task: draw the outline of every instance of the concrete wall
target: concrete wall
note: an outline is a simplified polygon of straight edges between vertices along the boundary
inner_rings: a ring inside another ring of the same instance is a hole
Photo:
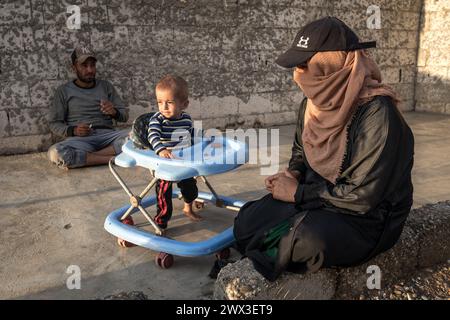
[[[46,114],[54,89],[74,76],[68,71],[68,56],[75,43],[86,43],[93,46],[99,57],[98,69],[99,77],[111,79],[131,108],[131,119],[155,107],[153,88],[157,80],[166,73],[177,73],[189,80],[192,97],[189,111],[195,119],[204,119],[203,127],[255,127],[294,123],[295,113],[302,96],[292,79],[291,72],[274,65],[275,58],[290,45],[298,29],[307,22],[329,15],[337,16],[354,28],[363,40],[378,40],[378,49],[371,50],[382,71],[386,82],[394,86],[404,99],[403,110],[414,110],[414,84],[416,67],[421,0],[390,1],[386,0],[329,0],[163,0],[159,1],[79,0],[62,1],[56,0],[0,0],[0,154],[20,153],[46,149],[53,141],[46,124]],[[66,7],[69,3],[81,6],[81,30],[68,30]],[[367,29],[367,7],[377,4],[381,10],[381,29]]]
[[[450,30],[449,26],[450,18],[450,0],[425,0],[422,10],[422,17],[420,31],[420,41],[419,45],[417,83],[416,88],[415,97],[417,101],[416,106],[416,111],[426,111],[450,114]]]

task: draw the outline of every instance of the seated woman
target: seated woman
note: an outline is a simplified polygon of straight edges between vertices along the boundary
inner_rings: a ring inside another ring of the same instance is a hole
[[[323,267],[359,265],[393,246],[397,242],[413,202],[413,188],[411,178],[414,148],[413,134],[397,107],[399,101],[392,89],[381,83],[380,70],[364,49],[375,46],[375,42],[361,43],[355,33],[339,19],[328,17],[313,22],[303,27],[297,35],[292,47],[278,58],[276,62],[286,68],[295,67],[294,79],[306,97],[301,104],[298,116],[297,128],[288,170],[269,177],[264,181],[269,194],[258,200],[249,202],[243,206],[235,220],[234,229],[237,249],[252,260],[257,270],[269,280],[274,280],[286,269],[295,272],[311,272]]]

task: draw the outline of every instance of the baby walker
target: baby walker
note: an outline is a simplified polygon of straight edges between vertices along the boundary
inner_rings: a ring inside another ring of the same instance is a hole
[[[229,247],[234,243],[233,227],[230,227],[222,232],[206,240],[195,242],[182,242],[164,236],[164,232],[158,226],[145,208],[155,205],[157,200],[155,195],[144,198],[156,183],[157,179],[161,179],[174,182],[193,177],[198,177],[203,181],[211,192],[199,192],[198,197],[195,201],[201,203],[211,203],[218,207],[238,211],[246,203],[243,201],[218,195],[205,176],[227,172],[234,169],[248,161],[248,146],[243,142],[223,137],[214,137],[210,139],[200,138],[190,147],[172,150],[175,159],[160,158],[153,150],[137,148],[131,139],[122,146],[122,153],[110,160],[109,165],[110,171],[128,195],[130,199],[130,203],[110,213],[105,220],[104,227],[107,231],[122,240],[118,242],[124,246],[138,245],[159,252],[155,258],[156,264],[163,269],[170,268],[173,264],[173,255],[189,257],[208,255],[215,253],[218,259],[227,259],[230,254]],[[151,181],[139,195],[134,195],[117,172],[115,166],[126,168],[138,166],[148,169],[153,177]],[[154,229],[154,233],[138,228],[149,223],[134,225],[130,216],[140,211]],[[143,123],[151,114],[138,117],[133,125],[134,128],[137,122]],[[174,188],[172,198],[181,198],[180,190]],[[141,136],[139,141],[144,141]],[[145,128],[141,132],[146,132]]]

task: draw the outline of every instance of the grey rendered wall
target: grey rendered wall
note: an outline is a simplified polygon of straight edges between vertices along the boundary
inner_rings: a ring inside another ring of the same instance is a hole
[[[230,127],[258,127],[294,123],[296,110],[303,96],[292,80],[291,71],[277,67],[273,62],[277,55],[290,45],[298,29],[307,22],[329,15],[337,16],[354,28],[363,40],[378,40],[378,48],[371,51],[382,70],[385,81],[394,86],[404,99],[403,110],[414,110],[414,90],[421,0],[389,1],[385,0],[337,1],[311,0],[306,1],[288,0],[174,0],[162,1],[75,0],[67,1],[45,0],[0,0],[0,154],[10,154],[45,150],[54,141],[47,127],[46,114],[55,88],[73,77],[68,68],[68,56],[75,43],[91,44],[99,55],[98,77],[111,79],[131,109],[131,119],[155,107],[153,87],[159,78],[167,73],[178,73],[190,82],[191,104],[189,111],[195,119],[203,119],[203,127],[225,128]],[[66,6],[75,4],[81,7],[81,30],[69,30],[66,26]],[[368,29],[367,20],[370,15],[366,9],[371,5],[378,5],[381,10],[381,29]]]
[[[416,104],[416,111],[423,111],[450,114],[450,31],[449,27],[450,17],[450,0],[425,0],[422,9],[422,17],[420,29],[420,36],[416,88],[415,92]]]

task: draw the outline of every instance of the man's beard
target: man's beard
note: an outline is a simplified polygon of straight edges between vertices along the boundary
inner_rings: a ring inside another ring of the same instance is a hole
[[[81,76],[79,72],[77,70],[77,78],[81,81],[85,83],[94,83],[95,81],[95,75],[92,77],[86,78]]]

